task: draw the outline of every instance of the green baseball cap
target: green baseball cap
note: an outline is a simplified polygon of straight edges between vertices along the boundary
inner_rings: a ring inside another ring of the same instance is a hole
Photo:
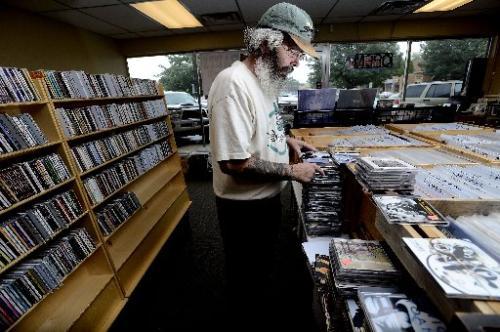
[[[311,43],[314,31],[312,19],[310,17],[305,11],[292,4],[283,2],[274,5],[265,12],[260,19],[257,26],[271,28],[285,32],[287,32],[294,41],[304,52],[313,57],[318,58],[319,56],[315,50]]]

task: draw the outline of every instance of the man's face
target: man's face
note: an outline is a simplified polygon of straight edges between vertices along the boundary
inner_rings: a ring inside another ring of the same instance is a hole
[[[281,40],[279,45],[275,46],[270,49],[266,44],[261,45],[262,53],[256,60],[254,71],[262,86],[264,91],[270,96],[276,97],[287,81],[287,77],[294,69],[298,64],[303,55],[302,51],[295,44],[292,40]]]
[[[304,54],[300,48],[292,42],[283,42],[280,46],[276,48],[276,66],[277,72],[280,76],[285,77],[293,71],[294,67],[298,66],[300,61],[304,56]]]

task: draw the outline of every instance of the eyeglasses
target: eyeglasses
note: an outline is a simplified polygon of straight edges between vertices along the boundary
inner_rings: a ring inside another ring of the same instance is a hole
[[[290,46],[283,44],[282,46],[285,51],[291,56],[298,58],[299,60],[303,60],[305,58],[305,54],[302,50],[290,47]]]

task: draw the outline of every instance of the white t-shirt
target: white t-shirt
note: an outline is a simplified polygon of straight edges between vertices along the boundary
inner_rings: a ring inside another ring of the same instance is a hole
[[[256,77],[243,62],[237,61],[228,68],[219,73],[211,87],[208,100],[208,110],[210,118],[210,143],[212,152],[213,168],[213,185],[215,194],[223,198],[239,200],[262,199],[274,196],[281,191],[285,183],[284,181],[249,180],[234,177],[223,173],[218,165],[218,161],[247,159],[252,155],[263,160],[280,163],[289,163],[289,157],[283,125],[276,102],[267,96],[263,91],[259,82]]]

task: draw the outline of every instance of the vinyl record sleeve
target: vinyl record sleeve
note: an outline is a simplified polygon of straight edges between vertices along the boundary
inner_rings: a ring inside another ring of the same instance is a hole
[[[429,203],[417,197],[413,196],[378,195],[373,195],[373,198],[388,223],[395,224],[403,224],[410,225],[417,224],[448,225],[448,221]]]
[[[434,310],[424,302],[411,299],[405,294],[400,292],[396,289],[392,288],[367,287],[358,289],[358,296],[366,318],[373,332],[407,332],[412,331],[419,332],[423,331],[432,332],[442,332],[446,331],[446,325],[434,314]]]
[[[448,297],[471,299],[485,299],[500,300],[500,267],[498,263],[481,249],[471,242],[462,239],[442,238],[403,238],[404,243],[406,244],[411,252],[431,275]]]
[[[374,241],[354,239],[349,239],[335,238],[332,243],[333,245],[333,250],[339,264],[339,272],[364,272],[368,271],[390,273],[399,273],[389,258],[384,248],[379,241]]]
[[[359,160],[366,165],[373,171],[399,170],[404,171],[408,170],[412,171],[416,169],[416,167],[402,160],[395,158],[387,158],[365,157],[361,157]]]

